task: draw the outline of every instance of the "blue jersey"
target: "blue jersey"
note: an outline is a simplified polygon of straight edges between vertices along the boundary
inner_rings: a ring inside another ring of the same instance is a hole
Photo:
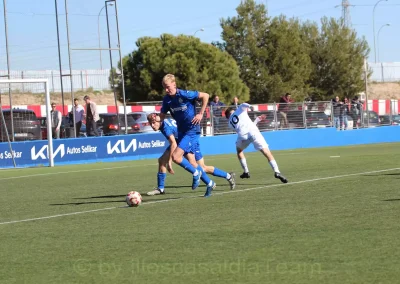
[[[176,121],[172,119],[164,119],[164,120],[160,127],[160,131],[167,139],[172,135],[174,136],[177,141],[178,137],[178,132],[177,128]]]
[[[165,114],[169,111],[177,123],[178,131],[183,134],[195,134],[200,132],[200,125],[196,125],[192,124],[192,120],[196,114],[196,100],[198,99],[199,93],[198,91],[190,91],[177,89],[177,92],[175,96],[165,95],[163,101],[162,105],[161,112]]]

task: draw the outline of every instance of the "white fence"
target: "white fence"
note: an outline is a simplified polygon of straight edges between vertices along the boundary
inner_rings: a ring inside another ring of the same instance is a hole
[[[371,81],[380,82],[399,82],[400,80],[400,62],[393,62],[391,63],[370,63],[368,64],[372,72],[371,78],[370,79]]]
[[[73,87],[75,91],[85,90],[89,88],[98,91],[111,89],[109,81],[110,70],[104,70],[95,69],[91,70],[73,70],[72,73]],[[32,71],[11,71],[10,74],[11,79],[48,79],[49,83],[50,92],[61,92],[61,84],[59,70]],[[392,63],[369,63],[369,68],[372,70],[371,81],[382,82],[396,82],[400,81],[400,62],[394,62]],[[45,91],[36,84],[29,85],[28,84],[18,86],[16,85],[12,87],[14,92],[23,92],[42,93]],[[70,77],[64,75],[63,80],[63,85],[64,91],[69,92],[70,90]],[[6,70],[0,70],[0,76],[8,75]],[[63,70],[63,74],[69,74],[69,70]]]
[[[76,91],[84,90],[91,88],[98,91],[111,89],[109,81],[110,70],[72,70],[73,89]],[[59,70],[47,70],[43,71],[10,71],[10,79],[48,79],[50,92],[61,92],[61,83]],[[44,93],[43,87],[36,84],[12,84],[12,92],[25,93],[29,92],[34,93]],[[64,75],[69,74],[69,70],[63,70],[63,88],[65,92],[69,92],[71,90],[70,77]],[[0,70],[0,76],[8,75],[6,70]],[[3,89],[2,93],[6,93]]]

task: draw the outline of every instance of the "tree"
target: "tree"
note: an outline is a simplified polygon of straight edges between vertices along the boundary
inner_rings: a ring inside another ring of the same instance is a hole
[[[222,101],[229,102],[236,96],[242,101],[247,101],[249,97],[249,89],[239,77],[239,69],[234,59],[227,53],[221,51],[216,47],[212,45],[200,42],[200,40],[191,36],[187,36],[181,35],[176,37],[168,34],[164,34],[159,38],[142,37],[136,43],[138,48],[123,59],[124,65],[124,76],[126,87],[126,98],[132,101],[160,100],[164,94],[164,91],[161,84],[163,76],[168,73],[176,75],[178,88],[187,89],[194,89],[203,91],[213,95],[218,95]]]
[[[302,27],[302,31],[304,42],[308,47],[312,65],[312,71],[309,82],[312,88],[315,99],[324,100],[328,100],[337,95],[350,97],[364,90],[363,73],[364,58],[368,57],[369,49],[368,44],[364,38],[358,39],[355,31],[345,26],[342,20],[330,19],[325,17],[321,21],[320,30],[316,23],[305,23]]]
[[[237,9],[238,16],[231,18],[221,20],[222,34],[223,43],[215,43],[215,45],[223,48],[234,57],[240,68],[240,76],[250,89],[251,102],[260,102],[275,101],[286,92],[294,92],[295,98],[296,95],[304,97],[308,88],[307,81],[311,72],[311,62],[307,52],[307,48],[302,41],[299,21],[293,19],[287,20],[284,16],[276,17],[271,20],[266,14],[265,6],[262,4],[256,4],[254,0],[247,0],[241,2]]]

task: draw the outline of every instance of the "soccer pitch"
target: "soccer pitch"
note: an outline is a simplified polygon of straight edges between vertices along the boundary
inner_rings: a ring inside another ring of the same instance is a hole
[[[289,180],[289,184],[282,184],[276,179],[266,159],[259,153],[246,153],[251,175],[250,179],[240,180],[241,168],[235,155],[206,156],[205,163],[236,173],[237,189],[230,191],[227,181],[213,177],[218,185],[211,198],[202,198],[206,188],[202,184],[196,191],[191,190],[191,176],[174,164],[175,175],[167,175],[165,195],[148,197],[144,194],[156,185],[157,161],[151,160],[0,171],[1,190],[0,213],[0,283],[326,283],[396,283],[400,277],[400,163],[400,143],[273,152],[281,171]],[[142,192],[143,202],[139,208],[127,208],[124,197],[131,190]]]

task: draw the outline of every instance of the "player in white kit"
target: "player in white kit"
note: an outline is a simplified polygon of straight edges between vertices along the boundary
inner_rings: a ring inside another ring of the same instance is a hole
[[[274,171],[274,176],[282,182],[287,183],[288,181],[280,172],[277,164],[264,138],[256,125],[260,119],[258,118],[253,122],[250,118],[248,114],[248,110],[251,106],[247,103],[243,103],[237,108],[236,112],[233,108],[226,108],[225,115],[228,120],[229,127],[233,129],[238,135],[236,144],[237,155],[244,172],[239,178],[250,178],[250,176],[246,160],[243,152],[252,142],[255,149],[258,150],[268,159],[269,163]]]

